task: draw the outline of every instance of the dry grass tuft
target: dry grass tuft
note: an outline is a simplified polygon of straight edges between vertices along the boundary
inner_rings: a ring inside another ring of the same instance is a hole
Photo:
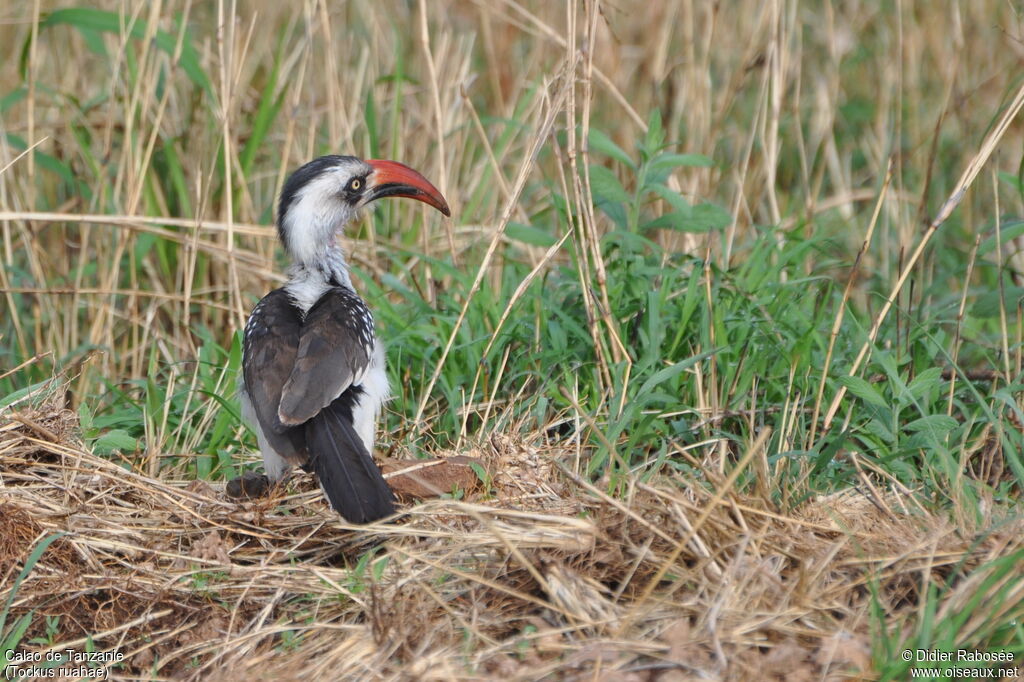
[[[693,481],[663,478],[650,485],[632,480],[627,506],[551,466],[554,454],[506,439],[493,439],[468,454],[503,474],[464,501],[434,500],[409,508],[398,522],[353,533],[325,506],[310,479],[300,479],[274,499],[236,505],[212,484],[149,478],[87,453],[74,438],[75,416],[51,406],[15,414],[0,426],[0,470],[7,493],[0,520],[0,568],[8,576],[42,536],[59,530],[68,533],[46,551],[17,594],[12,611],[64,615],[63,637],[53,648],[81,645],[89,635],[99,649],[119,649],[127,660],[117,675],[209,679],[338,679],[361,676],[445,679],[481,676],[530,679],[550,673],[592,679],[817,679],[870,674],[871,584],[875,582],[890,623],[900,623],[920,608],[922,577],[936,581],[1024,547],[1021,522],[967,536],[939,518],[903,505],[894,492],[872,500],[855,491],[815,499],[789,514],[756,495],[709,490]],[[370,547],[379,549],[368,564],[355,565]],[[27,636],[43,636],[40,618]]]

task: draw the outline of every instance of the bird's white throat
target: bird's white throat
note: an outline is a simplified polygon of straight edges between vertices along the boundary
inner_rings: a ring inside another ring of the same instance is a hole
[[[356,210],[338,198],[339,173],[326,173],[307,184],[298,194],[284,217],[285,246],[294,263],[288,271],[289,280],[285,288],[304,315],[329,287],[339,285],[352,287],[344,254],[336,237],[355,216]]]
[[[297,261],[288,269],[288,280],[284,288],[304,315],[330,287],[340,285],[353,289],[347,265],[341,247],[335,243],[321,257],[319,261],[312,265]]]

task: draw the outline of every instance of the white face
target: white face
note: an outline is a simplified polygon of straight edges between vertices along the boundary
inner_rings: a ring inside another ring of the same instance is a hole
[[[360,199],[372,169],[368,164],[352,157],[336,157],[332,164],[323,164],[319,167],[302,167],[290,178],[282,195],[282,202],[285,212],[280,219],[285,245],[293,259],[298,262],[312,264],[323,260],[325,252],[333,246],[337,235],[356,215],[362,204]],[[294,181],[303,183],[293,192],[289,193],[289,187]]]

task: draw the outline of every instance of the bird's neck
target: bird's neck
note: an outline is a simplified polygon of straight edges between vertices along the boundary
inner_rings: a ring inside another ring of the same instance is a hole
[[[304,315],[312,306],[329,288],[339,286],[353,289],[345,256],[340,246],[335,242],[325,246],[317,257],[301,259],[296,259],[288,271],[288,280],[284,287]]]

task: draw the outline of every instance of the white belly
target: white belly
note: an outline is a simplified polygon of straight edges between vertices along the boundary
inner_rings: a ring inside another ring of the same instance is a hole
[[[383,345],[380,340],[376,338],[372,357],[360,384],[364,392],[353,410],[353,424],[368,453],[373,457],[374,451],[374,444],[377,422],[383,403],[390,398],[390,391],[385,366],[385,354]]]

